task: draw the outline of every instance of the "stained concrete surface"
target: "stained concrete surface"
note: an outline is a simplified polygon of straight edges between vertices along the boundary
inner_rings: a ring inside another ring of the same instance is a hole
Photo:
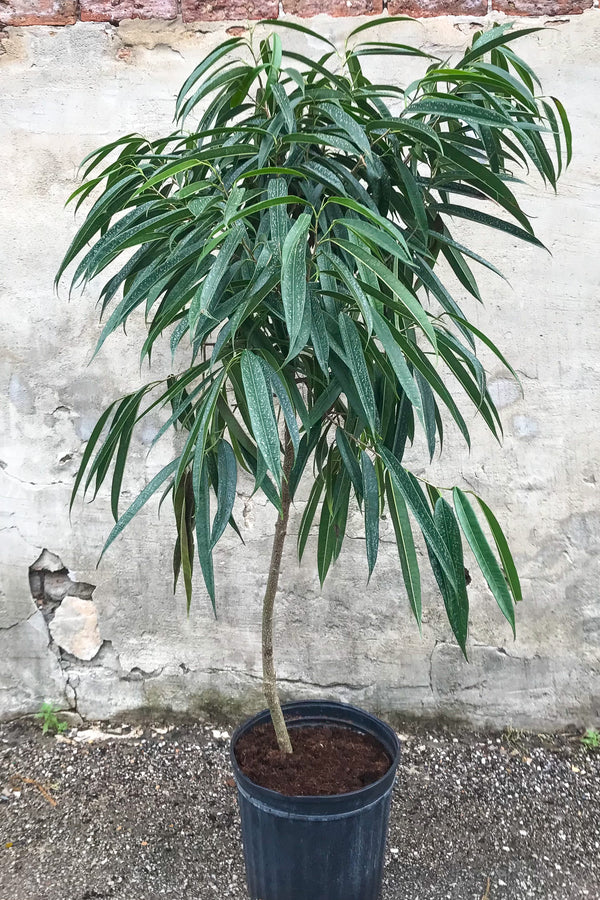
[[[145,508],[96,569],[97,558],[112,523],[106,492],[92,506],[78,501],[69,520],[68,503],[74,476],[93,425],[107,403],[148,379],[137,362],[141,320],[110,340],[93,362],[89,360],[99,332],[93,286],[82,297],[52,290],[55,271],[75,229],[72,211],[62,205],[77,182],[77,165],[86,153],[120,134],[136,130],[155,136],[171,128],[175,92],[198,60],[224,36],[225,25],[184,27],[180,22],[124,22],[119,26],[89,23],[63,28],[10,28],[2,32],[0,63],[0,245],[3,251],[0,276],[0,554],[0,717],[36,711],[44,699],[97,719],[140,707],[186,711],[221,705],[250,709],[260,705],[259,609],[275,516],[244,478],[239,482],[236,509],[246,547],[232,535],[216,551],[218,619],[214,618],[199,578],[189,617],[181,591],[172,596],[170,566],[173,527],[168,510],[157,520],[155,503]],[[361,518],[353,516],[342,556],[321,590],[315,567],[316,538],[311,536],[303,566],[296,564],[294,538],[305,502],[306,488],[293,513],[277,609],[278,668],[285,697],[333,696],[372,708],[486,724],[553,728],[597,723],[600,703],[600,439],[598,429],[600,365],[598,316],[600,189],[597,176],[597,124],[600,119],[600,10],[595,9],[522,38],[518,50],[540,74],[547,91],[563,99],[572,118],[575,156],[555,195],[530,178],[518,191],[551,255],[504,237],[464,227],[459,234],[508,274],[508,284],[483,271],[481,280],[486,306],[474,312],[475,320],[509,356],[522,379],[523,395],[496,360],[483,354],[506,429],[502,448],[473,419],[473,451],[469,454],[450,426],[443,458],[425,470],[421,445],[412,453],[413,470],[441,483],[472,487],[487,499],[506,529],[522,577],[525,597],[517,612],[516,642],[479,576],[471,586],[470,665],[465,664],[452,641],[440,599],[429,576],[425,577],[423,637],[410,618],[389,522],[383,522],[380,559],[368,589]],[[27,572],[44,548],[58,555],[75,580],[95,585],[92,600],[99,647],[91,659],[78,658],[68,635],[52,635],[31,594]],[[446,55],[458,52],[484,20],[443,18],[389,26],[384,35]],[[123,507],[173,455],[169,438],[147,451],[162,420],[158,414],[133,438],[133,459],[124,484]],[[358,20],[318,18],[311,24],[337,42]],[[409,60],[379,75],[406,84],[422,70],[424,64]],[[170,372],[168,348],[162,347],[153,360],[156,378]],[[289,41],[313,52],[313,40],[293,35]]]

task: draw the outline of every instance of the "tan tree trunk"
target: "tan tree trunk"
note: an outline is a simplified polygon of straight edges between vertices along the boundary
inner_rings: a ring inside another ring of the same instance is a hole
[[[271,716],[279,748],[282,752],[293,753],[288,731],[284,719],[278,694],[273,649],[273,629],[274,605],[279,579],[284,543],[288,524],[290,504],[289,479],[293,463],[293,447],[286,427],[282,488],[282,514],[278,517],[275,528],[269,572],[263,603],[262,634],[263,690]]]

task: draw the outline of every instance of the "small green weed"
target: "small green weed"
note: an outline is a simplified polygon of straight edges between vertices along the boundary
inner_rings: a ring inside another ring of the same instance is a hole
[[[523,750],[523,743],[525,738],[525,734],[522,730],[514,728],[509,725],[504,728],[501,736],[502,742],[508,746],[521,751]]]
[[[59,720],[56,714],[58,710],[52,703],[44,702],[35,717],[42,720],[42,733],[63,733],[68,727],[67,723]]]
[[[581,743],[589,750],[600,750],[600,732],[594,728],[588,728],[585,733],[581,738]]]

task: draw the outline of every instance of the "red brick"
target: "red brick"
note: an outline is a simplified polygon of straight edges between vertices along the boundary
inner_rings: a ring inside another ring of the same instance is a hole
[[[82,21],[94,21],[98,22],[105,21],[116,22],[126,19],[175,19],[178,14],[177,0],[80,0],[80,13]]]
[[[483,16],[487,14],[488,8],[487,0],[388,0],[388,10],[391,15],[407,15],[417,18],[443,16],[458,16],[462,15],[473,16]]]
[[[77,19],[76,0],[0,0],[0,25],[22,26],[33,25],[65,25],[74,24]]]
[[[181,0],[181,7],[183,22],[190,22],[240,20],[270,18],[277,18],[279,7],[278,0]]]
[[[582,13],[593,6],[593,0],[493,0],[493,9],[510,15],[531,16],[562,16]]]
[[[379,14],[383,13],[383,0],[283,0],[283,6],[285,14],[303,17],[310,17],[321,14],[338,17],[361,15]]]

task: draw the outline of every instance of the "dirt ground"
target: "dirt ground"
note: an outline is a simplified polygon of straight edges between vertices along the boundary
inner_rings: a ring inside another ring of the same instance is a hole
[[[247,900],[235,792],[228,759],[228,730],[207,723],[131,726],[86,725],[57,737],[41,736],[39,722],[21,721],[0,726],[0,900],[211,900],[215,898]],[[393,800],[382,900],[600,900],[600,752],[586,751],[575,734],[549,738],[512,732],[497,736],[414,727],[401,733],[403,753]]]

